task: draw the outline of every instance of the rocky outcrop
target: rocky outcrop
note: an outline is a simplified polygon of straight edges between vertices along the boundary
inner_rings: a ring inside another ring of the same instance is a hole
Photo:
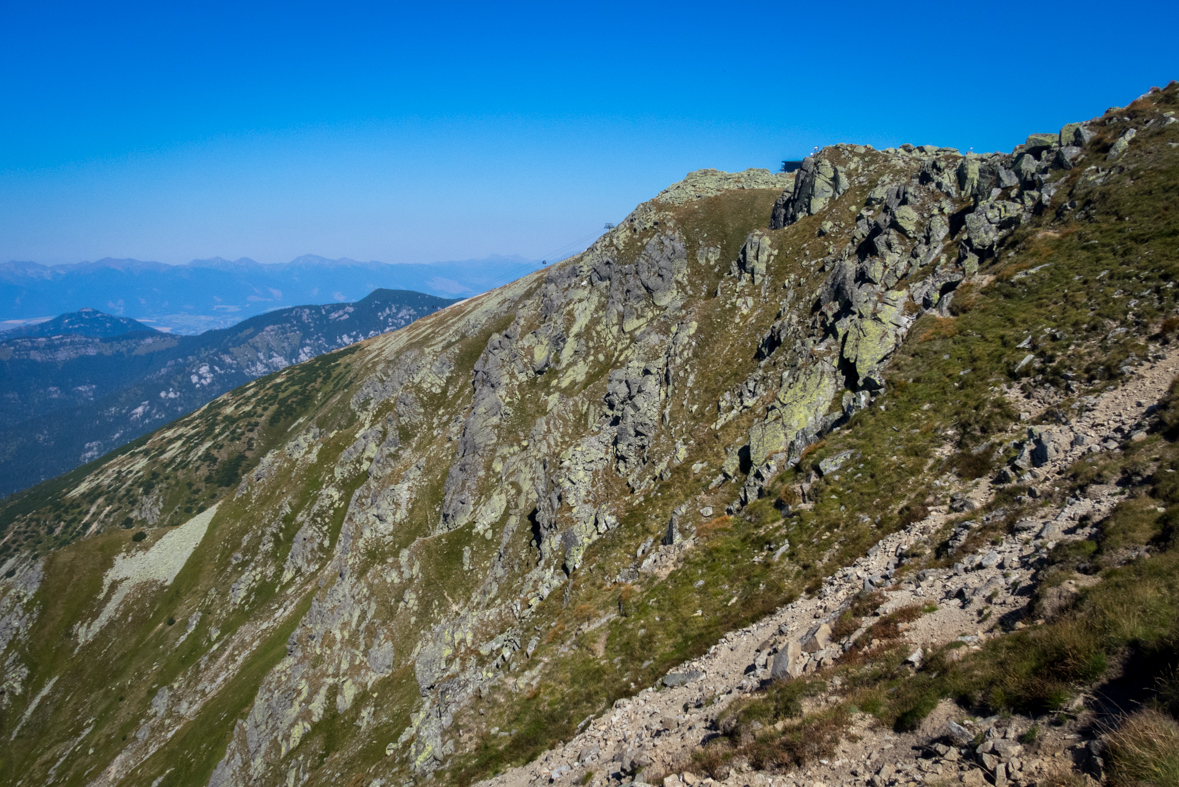
[[[11,558],[0,565],[0,616],[0,657],[3,668],[3,680],[0,686],[0,711],[11,705],[14,699],[23,695],[28,674],[28,668],[20,651],[38,611],[34,598],[44,578],[44,560],[22,561],[17,558]]]
[[[658,202],[673,205],[678,205],[716,195],[728,190],[759,189],[782,189],[791,187],[795,178],[795,173],[774,173],[764,169],[750,169],[737,173],[728,173],[713,169],[702,169],[690,173],[681,181],[665,189],[654,199]]]
[[[440,527],[446,530],[453,530],[469,521],[475,503],[476,485],[486,463],[486,451],[494,439],[504,409],[503,393],[510,377],[523,361],[515,341],[519,338],[519,326],[514,322],[504,333],[492,337],[483,353],[475,364],[472,385],[473,392],[471,409],[464,422],[455,459],[446,479]]]
[[[838,622],[858,595],[932,607],[938,626],[977,628],[985,604],[1006,615],[1027,602],[1006,579],[1025,580],[1050,543],[1088,536],[1096,500],[1077,498],[1018,524],[1011,539],[989,543],[1004,514],[988,509],[995,486],[1017,479],[1038,491],[1084,453],[1143,439],[1139,416],[1115,432],[1034,418],[966,449],[944,417],[867,436],[861,429],[913,391],[889,366],[919,320],[938,329],[964,326],[998,289],[1023,287],[1011,234],[1027,223],[1090,209],[1059,194],[1132,165],[1157,136],[1140,128],[1120,157],[1107,162],[1106,150],[1129,126],[1101,130],[1101,148],[1078,127],[1032,137],[1011,155],[963,156],[946,148],[833,146],[816,154],[796,176],[695,174],[632,213],[582,254],[337,357],[258,381],[99,465],[52,507],[9,525],[51,539],[58,523],[81,522],[96,535],[46,559],[44,587],[66,587],[62,566],[76,567],[95,588],[112,564],[144,551],[121,524],[152,488],[159,527],[176,524],[176,511],[221,501],[198,548],[201,563],[172,582],[138,582],[74,656],[54,653],[55,675],[23,676],[23,634],[13,634],[3,656],[20,683],[5,718],[24,719],[13,748],[28,779],[153,782],[224,728],[231,699],[232,739],[223,751],[201,753],[218,785],[347,781],[393,783],[457,777],[452,768],[536,753],[529,780],[564,785],[587,778],[602,787],[642,777],[672,742],[682,755],[716,732],[716,710],[772,680],[808,679],[854,652],[874,653],[868,616],[851,630]],[[0,596],[1,630],[37,604],[52,604],[69,626],[102,614],[101,598],[76,615],[43,591],[14,615]],[[1024,381],[1047,365],[1032,336],[996,364]],[[910,462],[917,445],[929,463],[891,489],[873,489],[876,462]],[[242,482],[224,490],[205,480],[211,454],[244,456]],[[545,707],[570,717],[577,750],[553,743]],[[974,483],[958,476],[975,455],[1007,467]],[[75,690],[108,667],[119,692]],[[934,658],[929,641],[913,639],[906,670]],[[1156,395],[1126,393],[1125,410],[1140,412]],[[930,546],[954,563],[912,565]],[[1017,398],[1024,387],[994,385],[984,397]],[[741,628],[719,636],[718,622],[737,617]],[[682,647],[700,648],[696,657],[672,666]],[[972,282],[970,303],[954,302],[963,283]],[[974,383],[954,369],[943,385]],[[854,543],[875,543],[861,555],[845,554]]]
[[[833,200],[848,190],[850,184],[846,173],[828,159],[809,156],[802,161],[793,189],[785,191],[774,207],[770,225],[771,229],[780,229],[794,223],[801,217],[814,215],[820,212]]]

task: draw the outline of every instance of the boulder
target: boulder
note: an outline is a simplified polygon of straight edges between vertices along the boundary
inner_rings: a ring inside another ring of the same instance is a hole
[[[797,642],[790,642],[786,648],[776,654],[772,663],[770,678],[774,680],[784,680],[798,677],[802,674],[808,659],[804,654],[801,644]]]
[[[1136,136],[1137,132],[1135,128],[1130,128],[1114,143],[1107,155],[1107,160],[1115,160],[1123,155],[1128,148],[1131,140]]]
[[[1072,123],[1064,125],[1059,134],[1059,143],[1062,147],[1069,146],[1084,147],[1095,136],[1095,132],[1091,131],[1085,124],[1077,123]]]
[[[804,641],[801,647],[804,652],[809,653],[815,653],[828,647],[831,640],[831,627],[825,622],[819,625]]]
[[[1039,133],[1029,135],[1025,144],[1026,150],[1036,154],[1054,146],[1060,141],[1060,134],[1045,134]]]
[[[640,282],[650,295],[656,306],[667,307],[678,295],[676,279],[683,276],[687,269],[687,255],[683,237],[678,232],[673,234],[657,233],[648,243],[639,257],[636,267]]]
[[[703,676],[701,671],[691,670],[687,672],[669,673],[662,678],[661,682],[667,687],[676,687],[685,685]]]
[[[764,280],[769,262],[774,258],[775,251],[772,247],[769,237],[760,231],[754,233],[749,236],[740,250],[736,264],[736,269],[739,276],[746,276],[750,278],[753,285],[760,286]]]
[[[950,719],[946,726],[946,736],[957,746],[961,746],[971,742],[974,738],[974,734],[961,725]]]
[[[907,236],[911,238],[916,237],[918,229],[920,225],[920,216],[911,206],[905,205],[901,205],[893,212],[893,225]]]
[[[832,200],[843,194],[851,186],[847,176],[841,169],[825,159],[811,156],[804,159],[798,173],[793,191],[784,192],[774,206],[771,223],[771,229],[780,229],[794,223],[800,218],[818,213]]]
[[[1053,160],[1053,166],[1062,169],[1071,169],[1076,161],[1083,152],[1082,148],[1075,146],[1066,146],[1058,149]]]

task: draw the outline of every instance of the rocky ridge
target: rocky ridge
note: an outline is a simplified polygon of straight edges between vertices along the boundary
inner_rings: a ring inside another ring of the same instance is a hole
[[[923,570],[898,582],[897,571],[913,549],[934,541],[952,515],[949,506],[877,542],[869,553],[829,578],[818,592],[724,637],[703,657],[679,664],[656,685],[614,705],[612,711],[586,724],[583,732],[530,764],[484,782],[489,787],[553,784],[645,783],[658,778],[665,787],[722,784],[749,787],[799,783],[901,785],[941,778],[968,784],[1034,784],[1050,774],[1090,765],[1090,751],[1099,751],[1099,738],[1084,733],[1093,714],[1091,710],[1035,748],[1048,755],[1027,757],[1017,739],[1036,723],[1027,717],[976,720],[947,701],[914,733],[897,735],[880,728],[869,714],[860,714],[836,757],[795,775],[736,768],[722,783],[694,773],[691,755],[714,737],[728,703],[773,681],[788,680],[822,671],[848,652],[871,627],[870,620],[844,638],[832,638],[832,628],[861,592],[883,588],[883,600],[874,612],[876,619],[913,605],[935,605],[935,610],[919,618],[903,634],[915,666],[920,664],[924,649],[953,642],[966,645],[959,654],[973,650],[990,637],[1001,636],[979,620],[980,612],[1018,619],[1030,618],[1038,570],[1050,550],[1061,544],[1094,538],[1097,523],[1123,499],[1120,489],[1092,498],[1070,498],[1061,506],[1046,506],[1020,522],[1014,534],[969,554],[956,554],[952,568]],[[1060,485],[1073,462],[1085,454],[1117,450],[1125,442],[1147,434],[1152,414],[1179,373],[1179,350],[1141,369],[1125,384],[1095,399],[1068,428],[1062,449],[1033,470],[1035,486]],[[995,490],[983,479],[961,497],[972,510],[990,502]],[[840,692],[837,677],[812,704],[820,708]],[[949,543],[975,523],[966,521],[953,530]],[[967,746],[981,733],[985,741]],[[1075,708],[1085,709],[1083,696]]]
[[[1012,154],[965,156],[940,148],[829,147],[789,177],[745,173],[732,182],[710,172],[641,207],[580,256],[341,352],[323,356],[240,387],[66,483],[13,500],[0,513],[6,672],[22,677],[0,700],[3,771],[82,784],[470,781],[522,760],[537,763],[509,778],[630,780],[644,767],[671,767],[700,743],[713,716],[695,701],[753,695],[773,673],[806,682],[855,658],[885,659],[861,629],[834,637],[846,598],[876,589],[892,603],[936,599],[939,609],[908,622],[914,643],[929,648],[976,633],[981,604],[1013,612],[1023,604],[997,576],[1027,577],[1039,548],[1032,528],[978,549],[1002,494],[1033,510],[1042,479],[1079,452],[1103,446],[1113,426],[1082,411],[1133,396],[1123,416],[1136,425],[1153,397],[1112,390],[1158,356],[1163,317],[1174,311],[1170,258],[1153,231],[1072,249],[1097,228],[1110,234],[1161,222],[1151,172],[1170,166],[1175,85],[1098,120],[1030,138]],[[102,578],[121,560],[145,552],[216,503],[206,534],[172,580],[139,586],[118,605],[121,629],[78,640],[110,601]],[[935,533],[963,556],[912,579],[918,548]],[[1106,510],[1107,501],[1061,504],[1061,529]],[[583,750],[549,747],[587,734],[588,760],[621,764],[583,769]],[[887,736],[866,717],[856,717],[865,740]]]

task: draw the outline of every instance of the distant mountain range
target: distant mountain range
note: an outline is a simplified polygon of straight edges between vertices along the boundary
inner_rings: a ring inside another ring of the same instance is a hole
[[[184,265],[111,259],[65,265],[46,266],[30,262],[0,263],[0,320],[13,325],[91,307],[111,315],[137,320],[162,331],[192,335],[211,329],[229,327],[249,317],[296,304],[356,301],[378,288],[410,290],[447,298],[468,297],[505,284],[542,266],[518,256],[494,256],[483,259],[427,264],[392,264],[344,259],[332,260],[307,254],[288,263],[264,265],[246,258],[231,261],[220,258],[193,261]]]
[[[37,325],[0,333],[0,496],[11,493],[84,464],[196,408],[241,384],[320,354],[405,326],[456,301],[410,291],[379,289],[356,303],[291,307],[255,316],[227,329],[209,331],[196,336],[169,335],[132,320],[87,308]]]

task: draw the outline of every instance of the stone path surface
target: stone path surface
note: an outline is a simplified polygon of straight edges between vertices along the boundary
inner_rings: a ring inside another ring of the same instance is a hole
[[[874,619],[841,643],[828,640],[827,629],[862,589],[880,587],[886,600],[879,614],[914,604],[938,609],[915,620],[904,634],[914,650],[959,639],[967,644],[956,652],[977,648],[990,636],[985,629],[1006,613],[1020,614],[1028,604],[1035,565],[1056,542],[1091,537],[1093,526],[1122,499],[1117,486],[1041,509],[1001,542],[961,556],[955,566],[911,573],[893,585],[892,576],[910,547],[928,547],[953,513],[937,507],[925,519],[882,539],[868,554],[830,576],[816,595],[802,598],[750,626],[727,634],[705,654],[674,669],[658,689],[648,688],[589,722],[574,739],[533,761],[482,783],[488,787],[521,787],[554,783],[603,785],[661,777],[667,787],[714,783],[693,773],[690,754],[716,733],[711,723],[730,702],[758,687],[773,674],[804,675],[836,660]],[[950,702],[943,702],[915,733],[899,735],[880,727],[870,715],[858,714],[837,758],[785,775],[737,770],[724,783],[753,787],[795,784],[826,785],[870,783],[879,787],[937,780],[973,784],[996,783],[1028,784],[1091,755],[1077,732],[1081,721],[1047,731],[1037,743],[1035,757],[1026,757],[1017,739],[1031,723],[1019,718],[986,720],[962,733],[985,733],[984,751],[936,744],[963,714]],[[1116,450],[1127,441],[1143,439],[1153,408],[1179,373],[1179,350],[1174,350],[1136,369],[1124,384],[1101,395],[1082,399],[1069,424],[1031,432],[1019,461],[1027,467],[1019,480],[1043,491],[1055,486],[1072,463],[1088,452]],[[987,503],[994,491],[984,480],[960,494],[967,511]],[[1034,418],[1047,405],[1015,401]],[[972,528],[968,522],[951,537],[963,542]],[[808,700],[808,711],[824,705],[828,696]],[[979,614],[988,606],[993,611],[984,623]]]

